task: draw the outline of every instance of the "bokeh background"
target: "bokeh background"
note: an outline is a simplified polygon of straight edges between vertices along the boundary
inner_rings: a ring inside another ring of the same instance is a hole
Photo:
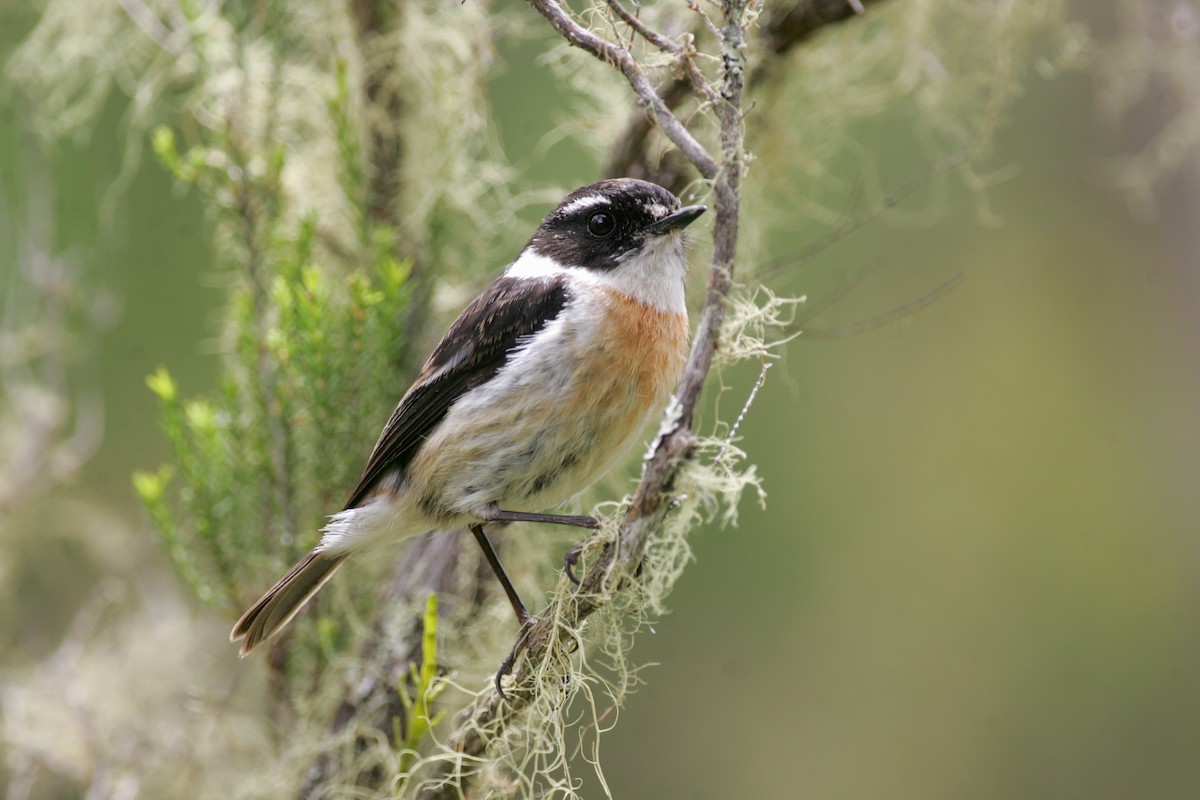
[[[1199,184],[1186,152],[1148,191],[1134,192],[1118,178],[1130,157],[1158,146],[1170,125],[1183,149],[1199,105],[1162,75],[1150,74],[1143,99],[1117,120],[1102,114],[1104,69],[1132,36],[1111,4],[1079,2],[1071,14],[1091,32],[1090,56],[1071,70],[1030,72],[986,159],[986,206],[952,180],[917,191],[896,208],[770,279],[775,292],[817,296],[860,268],[872,274],[822,321],[833,330],[907,304],[961,270],[965,280],[946,296],[897,323],[842,338],[800,336],[783,349],[741,431],[769,498],[764,509],[748,498],[736,527],[698,530],[692,539],[695,558],[670,599],[671,612],[637,643],[634,658],[653,663],[602,748],[607,784],[621,798],[1189,798],[1200,796],[1200,357]],[[217,380],[222,277],[215,271],[210,229],[195,199],[148,159],[118,189],[128,100],[114,94],[88,136],[51,145],[37,137],[9,93],[0,98],[0,292],[35,252],[71,267],[94,331],[73,345],[66,379],[76,402],[102,413],[79,446],[84,463],[22,490],[0,513],[0,663],[8,780],[23,768],[16,725],[37,693],[72,686],[63,639],[132,582],[151,587],[167,650],[176,634],[204,638],[208,655],[181,665],[148,642],[133,657],[166,660],[157,680],[178,681],[197,699],[225,691],[243,669],[224,640],[228,621],[179,590],[130,487],[130,474],[168,457],[144,377],[166,363],[187,392],[209,391]],[[593,180],[595,166],[569,139],[548,146],[544,137],[564,116],[537,36],[505,46],[489,84],[503,147],[528,187],[568,187]],[[893,187],[929,169],[932,160],[905,147],[903,115],[883,113],[854,132]],[[760,232],[762,262],[802,250],[829,233],[829,224],[783,206]],[[829,166],[840,180],[816,182],[813,201],[854,219],[867,211],[853,157]],[[87,763],[88,741],[62,738],[64,775],[40,778],[32,797],[70,797],[95,778],[69,765]],[[1194,2],[1146,3],[1173,24],[1180,50],[1200,52]],[[37,9],[18,3],[0,14],[0,64],[36,22]],[[726,372],[723,409],[738,408],[759,371],[753,364]],[[116,665],[90,687],[124,691]],[[171,736],[168,720],[146,721],[147,736]],[[137,796],[126,782],[89,796]],[[547,207],[535,203],[521,213],[534,221]]]

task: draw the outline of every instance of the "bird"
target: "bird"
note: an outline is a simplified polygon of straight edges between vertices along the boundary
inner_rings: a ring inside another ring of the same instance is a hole
[[[571,499],[611,469],[666,405],[687,361],[690,333],[685,298],[686,260],[684,230],[707,210],[704,205],[685,205],[669,189],[641,180],[619,177],[573,190],[547,215],[515,259],[493,283],[469,303],[436,346],[389,418],[345,507],[328,518],[318,544],[244,612],[229,634],[243,658],[285,627],[352,554],[437,529],[470,529],[505,591],[522,626],[533,620],[507,577],[483,527],[528,521],[596,528],[594,517],[541,513]]]

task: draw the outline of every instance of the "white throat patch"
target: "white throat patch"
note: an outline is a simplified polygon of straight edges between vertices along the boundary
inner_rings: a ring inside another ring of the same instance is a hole
[[[687,265],[683,250],[682,234],[678,233],[658,237],[641,250],[630,253],[617,268],[607,271],[597,271],[565,266],[550,258],[526,249],[505,271],[505,276],[517,278],[541,278],[563,276],[572,281],[612,289],[659,310],[686,314],[685,281]]]

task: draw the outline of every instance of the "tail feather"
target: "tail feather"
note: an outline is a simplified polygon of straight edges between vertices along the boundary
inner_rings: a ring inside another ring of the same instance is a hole
[[[244,657],[290,622],[307,602],[327,581],[346,558],[346,554],[313,550],[302,559],[252,606],[245,612],[232,629],[230,636],[232,642],[242,641],[239,656]]]

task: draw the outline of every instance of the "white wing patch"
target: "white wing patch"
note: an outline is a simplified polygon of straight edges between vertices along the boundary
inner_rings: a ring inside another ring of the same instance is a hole
[[[516,278],[541,278],[561,276],[572,271],[560,264],[552,258],[538,254],[528,247],[520,255],[505,271],[506,276]]]
[[[464,346],[456,351],[447,361],[444,365],[439,368],[423,382],[427,384],[439,379],[456,368],[463,363],[470,351],[470,347]]]

